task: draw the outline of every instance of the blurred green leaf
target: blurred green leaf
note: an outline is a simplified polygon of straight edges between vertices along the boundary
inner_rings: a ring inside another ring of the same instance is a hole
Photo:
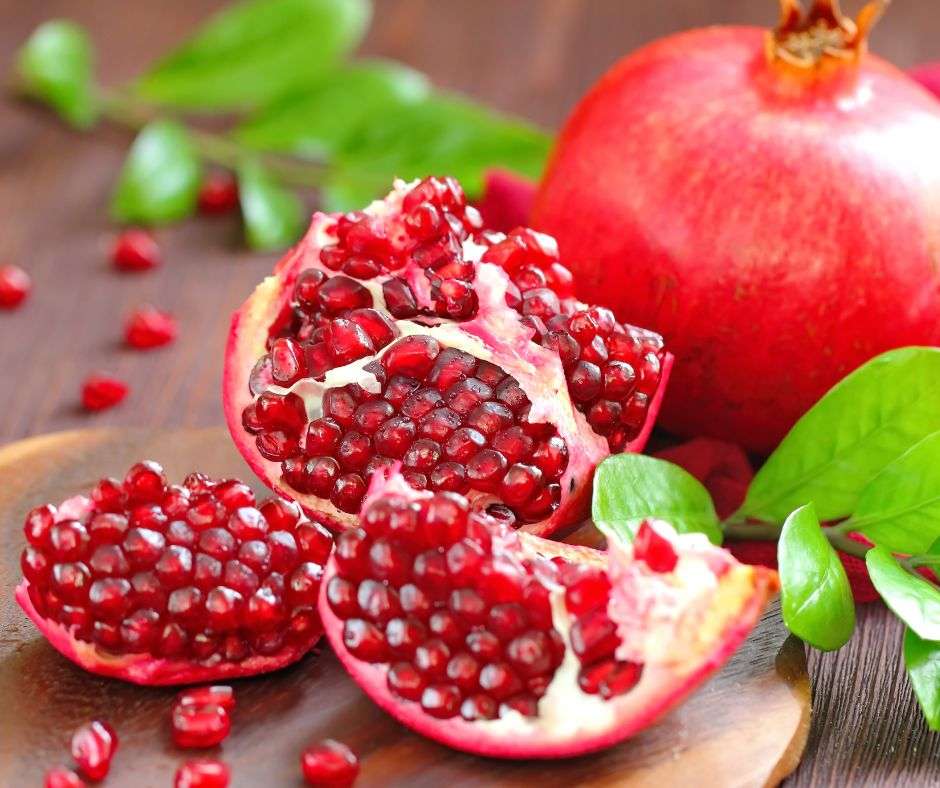
[[[855,370],[837,384],[798,421],[753,479],[738,515],[780,523],[789,513],[809,500],[814,502],[818,516],[825,521],[848,516],[853,513],[862,489],[885,467],[929,434],[940,430],[940,348],[910,347],[884,353]]]
[[[339,59],[358,45],[367,27],[371,14],[369,0],[250,0],[235,4],[213,16],[196,35],[179,49],[161,60],[135,84],[134,89],[139,98],[159,104],[198,110],[220,110],[257,107],[313,82]]]
[[[195,209],[202,176],[201,163],[187,131],[183,126],[171,121],[156,121],[146,126],[137,136],[124,163],[112,200],[111,210],[115,218],[125,223],[161,224],[175,221],[192,213]]]
[[[429,84],[425,76],[409,68],[392,62],[376,61],[363,61],[329,72],[307,91],[286,97],[264,108],[241,124],[233,134],[238,141],[258,149],[288,152],[306,156],[325,157],[341,147],[353,130],[362,122],[382,123],[402,106],[420,101],[428,96]]]
[[[924,640],[909,628],[905,632],[903,649],[905,665],[915,693],[930,729],[934,731],[940,731],[940,642]]]
[[[394,177],[401,177],[407,180],[428,175],[452,175],[459,180],[470,198],[476,198],[482,190],[484,170],[498,165],[533,178],[540,176],[552,141],[545,133],[521,121],[498,114],[454,96],[435,96],[420,103],[403,107],[378,122],[363,122],[347,139],[335,158],[322,192],[323,201],[327,210],[347,210],[359,207],[388,191]]]
[[[97,113],[93,82],[94,53],[90,39],[85,30],[76,24],[65,20],[51,20],[39,26],[19,51],[16,68],[24,92],[51,106],[72,126],[85,129],[94,123]]]
[[[821,650],[830,651],[840,648],[850,639],[855,627],[855,609],[852,593],[843,564],[824,534],[812,504],[807,504],[792,512],[784,523],[778,545],[778,563],[782,589],[781,594],[782,614],[787,627],[804,641]]]
[[[251,248],[264,251],[284,249],[297,241],[303,231],[305,214],[301,201],[291,192],[283,188],[257,161],[247,161],[238,170],[240,203],[245,227],[246,238]]]
[[[936,432],[921,440],[882,470],[861,492],[856,510],[845,529],[863,533],[874,542],[894,552],[912,554],[927,550],[940,536],[940,432]]]
[[[883,547],[875,547],[866,553],[866,563],[872,583],[890,609],[912,630],[923,640],[940,641],[940,591],[925,579],[908,571]]]
[[[663,519],[673,525],[679,533],[701,532],[716,544],[720,544],[722,536],[712,501],[707,491],[694,477],[678,466],[663,460],[639,454],[618,454],[605,459],[597,469],[594,477],[592,517],[598,528],[607,534],[631,541],[639,522],[647,518]]]

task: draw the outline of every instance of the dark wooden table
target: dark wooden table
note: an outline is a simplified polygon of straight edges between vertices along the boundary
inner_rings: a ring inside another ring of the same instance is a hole
[[[194,220],[158,233],[167,264],[153,274],[131,277],[115,276],[106,262],[113,231],[106,214],[107,199],[129,139],[122,131],[104,127],[87,136],[70,132],[44,111],[5,99],[0,100],[0,259],[24,266],[35,280],[35,294],[20,312],[0,315],[0,443],[54,430],[105,425],[156,427],[207,426],[222,423],[218,391],[224,338],[230,313],[271,265],[273,257],[246,253],[235,219]],[[678,29],[712,23],[771,23],[775,17],[774,0],[664,0],[657,2],[610,0],[380,0],[366,52],[398,58],[428,72],[437,84],[462,91],[555,128],[580,94],[622,54],[651,39]],[[861,610],[858,633],[837,655],[810,654],[815,693],[813,731],[804,761],[788,785],[940,785],[940,736],[927,732],[902,671],[899,625],[877,605]],[[115,83],[128,78],[222,3],[217,0],[167,0],[129,3],[118,0],[0,0],[0,69],[7,74],[14,50],[40,21],[57,15],[73,18],[90,28],[98,44],[100,73]],[[896,4],[875,32],[873,48],[903,66],[940,56],[940,16],[931,2]],[[120,327],[126,312],[145,301],[176,312],[181,322],[182,339],[169,348],[149,354],[130,353],[119,346]],[[130,381],[134,391],[122,407],[90,418],[77,408],[79,380],[94,369],[109,369]]]

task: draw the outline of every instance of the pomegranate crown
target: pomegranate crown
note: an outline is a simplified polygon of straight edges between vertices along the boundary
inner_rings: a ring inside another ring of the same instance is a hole
[[[811,8],[806,12],[799,0],[780,0],[780,19],[777,28],[767,34],[767,57],[771,61],[785,64],[800,70],[818,69],[830,64],[857,61],[867,49],[868,36],[891,0],[872,0],[861,9],[854,21],[841,12],[838,0],[813,0]]]

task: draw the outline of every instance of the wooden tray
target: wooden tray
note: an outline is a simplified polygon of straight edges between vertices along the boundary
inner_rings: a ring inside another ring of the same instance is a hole
[[[322,644],[296,665],[272,675],[238,681],[232,733],[218,753],[232,766],[233,786],[300,786],[298,755],[306,744],[330,736],[346,742],[361,756],[362,770],[358,786],[608,785],[629,786],[774,786],[795,768],[805,744],[809,725],[810,691],[802,643],[788,637],[775,605],[726,667],[687,702],[654,727],[627,742],[598,754],[555,762],[509,762],[470,756],[442,747],[408,731],[374,706],[349,678],[327,647]],[[157,434],[122,430],[64,432],[32,439],[0,448],[0,752],[0,786],[40,785],[45,768],[68,762],[67,741],[73,728],[95,716],[111,721],[119,733],[121,743],[107,786],[170,786],[176,766],[192,754],[175,750],[169,741],[167,721],[173,690],[140,688],[85,673],[57,654],[41,637],[12,600],[22,543],[21,520],[27,510],[40,502],[55,502],[89,487],[101,475],[121,475],[137,458],[159,459],[173,479],[197,468],[213,475],[253,478],[222,429],[209,429]],[[577,541],[591,541],[592,528],[574,534]]]

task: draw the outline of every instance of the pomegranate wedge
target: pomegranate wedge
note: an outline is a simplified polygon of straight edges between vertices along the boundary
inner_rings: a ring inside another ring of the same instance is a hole
[[[551,238],[522,227],[506,235],[482,230],[480,219],[453,178],[431,178],[413,183],[397,182],[389,196],[360,212],[342,215],[316,214],[305,238],[277,266],[233,317],[225,361],[224,404],[230,431],[243,456],[264,481],[335,527],[354,525],[370,478],[378,470],[400,461],[413,488],[458,492],[528,531],[547,535],[586,516],[594,467],[609,453],[642,449],[656,416],[671,362],[659,335],[617,322],[610,311],[574,300],[572,279]]]
[[[779,584],[773,570],[741,564],[700,535],[678,535],[667,522],[644,521],[633,545],[613,545],[606,553],[549,541],[508,527],[454,493],[415,491],[397,473],[388,480],[376,479],[365,502],[358,527],[341,532],[325,573],[318,606],[328,639],[350,674],[377,704],[413,730],[460,750],[490,756],[513,758],[549,758],[575,755],[608,746],[650,725],[722,665],[746,637]]]

